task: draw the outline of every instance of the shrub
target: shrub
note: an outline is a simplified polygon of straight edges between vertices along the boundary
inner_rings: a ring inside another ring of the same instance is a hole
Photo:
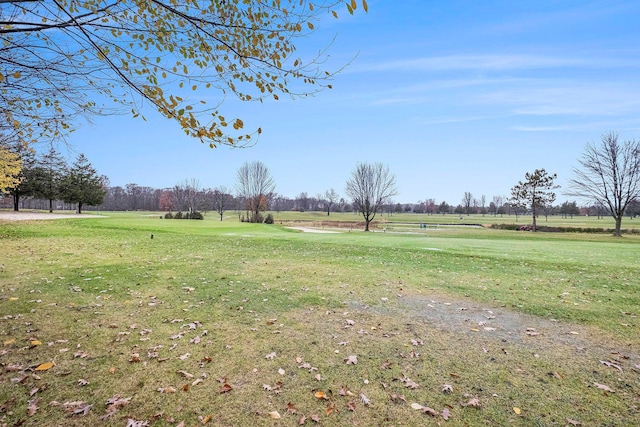
[[[193,212],[192,212],[185,215],[185,219],[193,219],[202,220],[204,219],[203,214],[197,211]]]
[[[248,222],[255,223],[262,223],[264,222],[264,218],[262,214],[260,213],[256,214],[251,214],[250,218],[249,218]]]
[[[172,213],[169,212],[165,214],[164,218],[167,219],[173,219],[173,217]]]
[[[272,214],[270,212],[266,217],[264,221],[265,224],[272,224],[274,223],[274,219]]]
[[[183,215],[182,212],[178,212],[174,215],[174,219],[183,219]]]

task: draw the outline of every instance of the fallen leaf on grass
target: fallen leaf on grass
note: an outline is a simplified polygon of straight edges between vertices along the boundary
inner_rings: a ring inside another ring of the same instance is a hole
[[[406,399],[404,395],[399,395],[394,393],[390,395],[390,399],[394,402],[396,403],[400,401],[402,401],[406,402]]]
[[[85,386],[89,384],[89,383],[90,382],[85,379],[79,379],[78,381],[78,385],[83,386]]]
[[[48,370],[54,366],[55,365],[54,362],[48,362],[38,365],[35,369],[35,371],[44,371]]]
[[[107,411],[114,411],[119,408],[122,407],[126,406],[131,401],[131,397],[127,398],[123,398],[118,394],[107,400],[106,405],[107,403]]]
[[[367,396],[362,393],[360,395],[361,400],[365,406],[369,406],[371,404],[370,400]]]
[[[224,383],[220,390],[221,395],[222,393],[226,393],[232,390],[233,389],[231,385],[227,383]]]
[[[315,390],[313,391],[314,397],[316,397],[318,399],[328,400],[328,398],[324,391],[320,390]]]
[[[451,415],[449,409],[445,407],[442,412],[442,414],[441,414],[444,420],[447,421],[450,417]]]
[[[88,415],[89,412],[93,405],[86,405],[80,408],[79,408],[72,412],[72,415],[80,415],[80,414],[84,416]]]
[[[279,411],[273,411],[268,413],[271,418],[274,419],[281,419],[281,415],[277,412]]]
[[[342,386],[338,393],[339,395],[344,396],[353,396],[354,394],[354,393],[350,391],[345,387],[347,386]]]
[[[265,359],[273,360],[276,356],[276,352],[274,352],[267,354],[265,357]]]
[[[353,355],[351,355],[346,358],[343,359],[346,364],[348,365],[352,364],[354,365],[358,363],[357,356]]]
[[[32,416],[35,415],[35,414],[39,408],[37,405],[38,398],[35,398],[28,401],[27,412],[28,416]]]
[[[582,425],[581,422],[568,418],[566,419],[567,423],[568,423],[574,426],[578,426]]]
[[[606,366],[611,367],[617,369],[622,372],[622,368],[618,365],[611,362],[610,361],[600,360],[600,363],[605,365]]]
[[[415,389],[419,387],[419,385],[409,378],[405,377],[402,377],[400,381],[408,388]]]
[[[518,407],[513,407],[513,411],[518,415],[521,415],[521,409]]]
[[[306,416],[304,415],[302,415],[299,420],[298,423],[298,425],[304,425],[306,422]]]
[[[126,427],[145,427],[149,425],[149,422],[145,420],[137,420],[130,418],[129,418],[127,422],[127,423]]]
[[[442,392],[445,393],[449,393],[453,392],[453,388],[452,386],[448,384],[444,384],[442,388]]]
[[[174,393],[178,390],[175,388],[170,386],[168,387],[161,387],[157,389],[158,392],[163,393]]]
[[[475,407],[479,407],[481,406],[480,402],[478,398],[473,398],[471,399],[465,403],[460,404],[465,407],[468,406]]]
[[[194,378],[194,375],[187,372],[183,370],[179,370],[178,373],[182,374],[183,377],[187,379],[191,379]]]
[[[291,414],[295,414],[297,411],[294,404],[292,402],[288,402],[290,403],[287,403],[287,412]]]
[[[340,412],[335,403],[331,402],[329,402],[325,410],[325,414],[328,416],[335,412],[335,413],[339,413]]]
[[[211,415],[207,415],[201,419],[201,424],[206,424],[214,417]]]
[[[609,386],[602,384],[600,384],[596,382],[592,383],[599,389],[609,392],[613,393],[616,392],[609,387]]]
[[[423,407],[422,409],[424,413],[433,417],[440,415],[438,412],[433,409],[429,407]]]

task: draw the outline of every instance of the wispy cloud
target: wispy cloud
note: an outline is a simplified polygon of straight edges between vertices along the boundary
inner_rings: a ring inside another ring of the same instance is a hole
[[[534,54],[464,54],[418,57],[390,60],[382,62],[362,62],[346,69],[344,73],[399,72],[441,72],[446,71],[501,72],[535,70],[572,69],[635,69],[640,67],[640,61],[637,57],[638,52],[609,50],[605,51],[575,52],[572,56],[550,54],[546,55]]]
[[[364,64],[353,67],[353,71],[359,72],[368,71],[443,71],[468,70],[492,70],[496,71],[503,70],[536,69],[583,66],[593,64],[593,60],[577,57],[573,58],[538,55],[507,55],[493,54],[479,55],[457,55],[435,56],[395,60],[374,64]]]

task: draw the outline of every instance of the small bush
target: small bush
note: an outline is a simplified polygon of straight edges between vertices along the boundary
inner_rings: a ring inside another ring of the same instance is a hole
[[[183,215],[182,212],[178,212],[174,215],[174,219],[183,219]]]
[[[188,219],[190,219],[203,220],[204,218],[203,214],[200,212],[197,211],[193,212],[186,214],[185,218]]]
[[[266,217],[264,221],[265,224],[272,224],[274,223],[274,219],[272,214],[270,212]]]
[[[173,217],[172,213],[168,212],[170,213],[166,213],[164,217],[166,219],[173,219]]]

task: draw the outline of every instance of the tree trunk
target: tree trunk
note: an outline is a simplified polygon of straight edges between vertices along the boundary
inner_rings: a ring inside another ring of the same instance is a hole
[[[365,219],[365,227],[364,231],[367,232],[369,231],[369,226],[370,220],[366,218]]]
[[[13,197],[13,210],[17,212],[19,211],[19,196],[18,194],[14,194]]]
[[[52,213],[53,213],[53,209],[52,204],[53,200],[51,199],[49,199],[49,212]]]
[[[536,222],[536,211],[534,207],[532,214],[533,223],[532,224],[532,231],[535,232],[536,230],[537,225]]]
[[[619,215],[615,217],[615,227],[614,236],[619,237],[621,237],[621,229],[622,215]]]
[[[82,212],[82,202],[79,202],[78,205],[78,214],[81,214]]]

